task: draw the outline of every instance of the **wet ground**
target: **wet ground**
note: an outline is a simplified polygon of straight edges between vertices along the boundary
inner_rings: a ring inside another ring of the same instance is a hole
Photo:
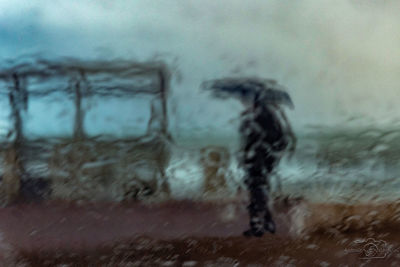
[[[87,204],[52,202],[14,205],[0,209],[1,253],[3,266],[23,265],[28,266],[347,266],[399,266],[400,259],[400,232],[393,215],[398,208],[398,203],[363,204],[355,205],[306,203],[302,201],[276,202],[274,216],[278,226],[276,235],[267,234],[262,238],[247,238],[240,235],[247,226],[247,217],[244,201],[227,201],[203,202],[177,201],[154,204],[111,204],[107,203]]]

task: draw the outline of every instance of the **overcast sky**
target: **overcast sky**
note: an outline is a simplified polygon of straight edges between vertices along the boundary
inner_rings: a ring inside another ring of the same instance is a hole
[[[352,116],[363,116],[369,118],[393,118],[399,113],[400,95],[400,1],[305,0],[293,1],[271,0],[200,0],[138,0],[132,1],[68,0],[60,1],[0,0],[0,58],[4,60],[32,54],[41,54],[47,57],[72,56],[87,59],[99,58],[106,59],[119,58],[145,60],[159,54],[165,55],[168,60],[177,59],[177,65],[182,75],[181,83],[173,82],[173,94],[169,105],[173,129],[184,131],[190,129],[202,129],[199,133],[232,131],[234,127],[227,122],[237,116],[240,105],[233,101],[226,103],[212,101],[199,91],[199,85],[205,79],[218,78],[229,75],[243,76],[248,75],[275,79],[287,87],[297,109],[287,112],[299,132],[309,123],[318,124],[334,124]]]

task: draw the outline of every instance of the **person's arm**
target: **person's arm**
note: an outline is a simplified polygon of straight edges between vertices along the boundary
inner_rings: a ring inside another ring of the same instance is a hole
[[[290,139],[290,148],[287,150],[291,153],[291,157],[294,153],[296,148],[297,143],[297,139],[294,133],[287,117],[283,110],[278,106],[276,104],[276,108],[280,114],[286,125],[287,136],[288,135]]]
[[[252,161],[255,154],[255,149],[260,143],[262,141],[265,134],[259,126],[254,122],[252,117],[248,117],[243,119],[240,129],[241,139],[241,154],[242,152],[241,160],[244,164],[248,163]]]

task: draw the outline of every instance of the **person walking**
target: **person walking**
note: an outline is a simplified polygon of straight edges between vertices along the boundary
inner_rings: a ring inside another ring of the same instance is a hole
[[[284,154],[288,151],[293,153],[296,143],[296,138],[285,114],[281,108],[281,104],[285,104],[292,108],[294,107],[291,99],[288,93],[284,92],[276,82],[271,80],[263,80],[252,78],[245,78],[237,79],[228,78],[206,82],[203,87],[212,91],[214,96],[220,98],[236,97],[244,105],[245,110],[241,115],[241,124],[239,130],[241,137],[241,149],[239,159],[241,164],[245,171],[245,177],[244,181],[249,193],[249,197],[250,203],[247,208],[249,213],[250,221],[249,225],[250,229],[242,233],[246,236],[262,237],[265,232],[275,233],[276,226],[268,205],[270,187],[269,180],[275,168]]]

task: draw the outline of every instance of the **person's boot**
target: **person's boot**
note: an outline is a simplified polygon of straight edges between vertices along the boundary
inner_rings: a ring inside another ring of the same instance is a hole
[[[251,236],[258,237],[262,237],[264,233],[264,229],[263,227],[262,220],[258,217],[252,217],[250,221],[250,229],[244,232],[243,233],[244,236],[249,237],[253,237]]]
[[[271,220],[267,221],[264,222],[264,229],[272,234],[274,234],[276,230],[276,227],[274,222],[271,218]]]
[[[267,210],[264,217],[264,230],[269,232],[273,234],[274,234],[276,230],[276,226],[269,211],[270,210]]]
[[[262,237],[264,233],[264,232],[259,230],[255,231],[251,229],[244,231],[243,234],[245,237]]]

